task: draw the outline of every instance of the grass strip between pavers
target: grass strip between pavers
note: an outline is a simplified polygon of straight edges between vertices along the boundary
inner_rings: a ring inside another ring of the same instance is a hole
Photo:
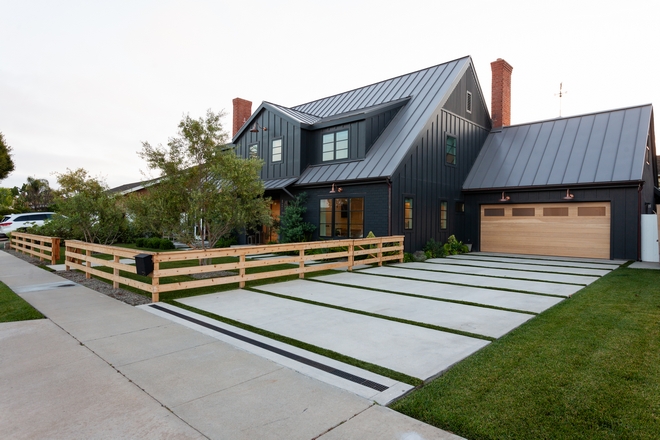
[[[165,300],[163,302],[218,321],[289,345],[348,364],[397,381],[409,384],[413,386],[418,386],[422,384],[423,380],[390,369],[357,359],[298,340],[265,330],[206,311],[180,303],[174,300]]]
[[[496,338],[446,327],[439,326],[431,324],[394,317],[356,309],[349,308],[302,298],[285,295],[261,290],[255,288],[245,289],[250,290],[256,293],[268,295],[284,299],[297,301],[313,305],[325,307],[342,311],[401,323],[459,335],[479,339],[490,341],[494,341]]]
[[[409,416],[470,439],[658,439],[660,430],[660,273],[656,270],[632,269],[622,267],[605,276],[456,365],[442,376],[393,404],[392,408]]]
[[[35,309],[26,301],[15,293],[8,287],[4,283],[0,282],[0,322],[9,322],[39,319],[45,318],[42,314]]]

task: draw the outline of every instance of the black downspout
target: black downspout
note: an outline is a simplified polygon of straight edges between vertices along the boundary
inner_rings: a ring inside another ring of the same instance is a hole
[[[388,178],[386,181],[388,185],[388,236],[392,236],[392,187],[391,180]]]
[[[641,261],[641,215],[642,197],[642,193],[643,181],[638,186],[638,207],[637,230],[637,261]]]

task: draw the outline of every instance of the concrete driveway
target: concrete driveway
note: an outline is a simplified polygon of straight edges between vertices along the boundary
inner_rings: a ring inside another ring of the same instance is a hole
[[[181,303],[227,318],[377,365],[427,381],[437,376],[456,363],[572,295],[623,263],[619,261],[472,253],[448,258],[370,268],[307,279],[264,285],[254,291],[238,290],[182,299]],[[383,404],[407,392],[410,388],[400,383],[386,385],[387,379],[380,377],[371,379],[388,387],[381,393],[364,390],[349,380],[340,380],[308,365],[298,365],[288,356],[286,365],[312,377],[352,391]],[[225,334],[222,340],[239,345],[244,349],[278,362],[278,356],[253,344],[242,342]],[[178,322],[199,329],[200,325],[188,321],[184,316],[200,317],[179,309]],[[166,317],[172,312],[148,306],[141,307]],[[203,331],[212,336],[217,333],[207,328]],[[226,329],[231,327],[215,322],[218,327]],[[302,357],[311,355],[297,351]],[[367,375],[363,370],[356,375]]]

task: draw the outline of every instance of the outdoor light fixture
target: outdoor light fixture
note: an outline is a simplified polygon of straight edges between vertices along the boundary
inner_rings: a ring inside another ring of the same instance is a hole
[[[335,191],[335,185],[333,182],[332,187],[329,193],[332,194],[336,193],[337,192],[341,193],[344,190],[340,187],[338,187]]]
[[[567,188],[566,193],[566,195],[562,198],[565,200],[572,200],[574,199],[574,195],[570,193],[570,189]]]
[[[498,201],[502,202],[506,202],[510,200],[510,196],[506,195],[504,191],[503,191],[501,195],[501,199]]]
[[[259,124],[257,123],[259,122],[255,122],[252,126],[253,127],[249,130],[251,133],[255,133],[259,132],[259,128],[260,128],[264,131],[267,131],[267,127],[264,127]]]

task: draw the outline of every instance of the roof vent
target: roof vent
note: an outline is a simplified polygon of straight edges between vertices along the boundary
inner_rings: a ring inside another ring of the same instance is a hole
[[[466,103],[466,109],[467,113],[472,113],[472,93],[468,91],[467,90]]]

